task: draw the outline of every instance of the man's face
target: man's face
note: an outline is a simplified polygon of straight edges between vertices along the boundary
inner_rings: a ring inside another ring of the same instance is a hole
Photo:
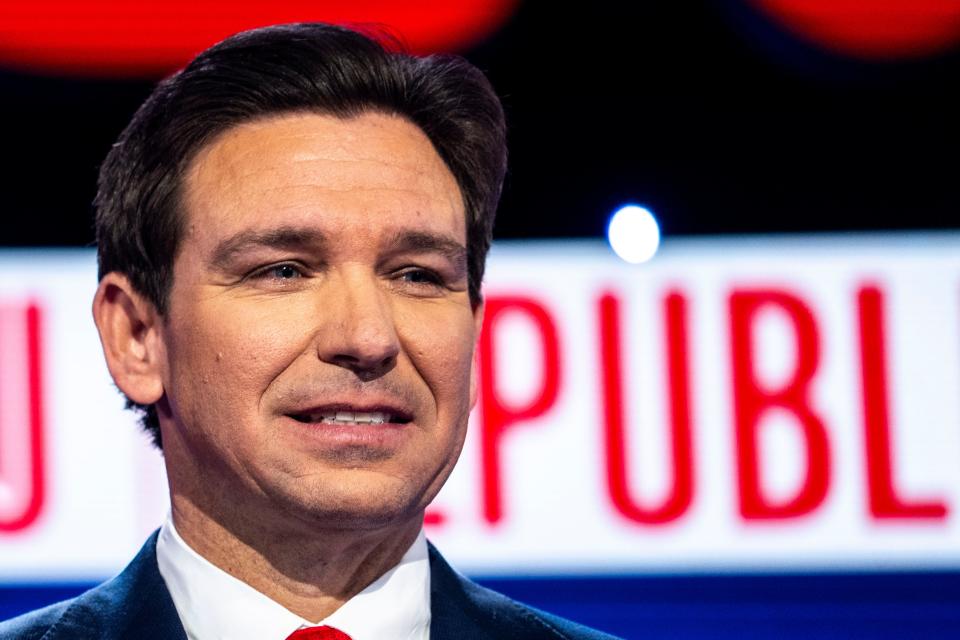
[[[401,117],[369,113],[347,120],[316,114],[288,114],[237,126],[208,144],[191,164],[184,180],[185,231],[175,263],[169,308],[162,326],[164,399],[159,404],[167,466],[173,490],[220,514],[238,511],[248,518],[282,513],[290,520],[346,527],[376,527],[416,517],[441,487],[459,455],[475,394],[473,350],[480,315],[468,298],[464,205],[456,181],[423,132]]]

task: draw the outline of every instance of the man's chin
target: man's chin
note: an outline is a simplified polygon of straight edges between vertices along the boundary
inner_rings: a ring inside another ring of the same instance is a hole
[[[314,533],[319,529],[334,531],[370,531],[400,528],[421,523],[427,502],[423,495],[411,493],[408,486],[398,491],[396,487],[368,487],[353,485],[348,489],[331,490],[327,488],[322,492],[311,492],[305,495],[287,496],[278,502],[290,521],[303,523]]]

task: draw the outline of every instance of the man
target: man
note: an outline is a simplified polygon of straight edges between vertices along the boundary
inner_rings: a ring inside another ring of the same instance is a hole
[[[510,638],[599,638],[603,635],[513,602],[459,577],[422,537],[423,512],[456,464],[477,390],[473,351],[482,316],[480,281],[506,165],[502,107],[482,74],[458,58],[419,58],[387,51],[369,38],[338,27],[305,24],[274,27],[242,33],[214,46],[156,89],[121,136],[103,164],[96,203],[100,282],[93,309],[111,375],[163,450],[170,487],[172,515],[121,576],[75,599],[0,625],[1,638],[377,639]]]

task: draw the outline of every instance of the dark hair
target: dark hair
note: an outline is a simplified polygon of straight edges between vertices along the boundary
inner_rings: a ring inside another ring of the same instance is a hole
[[[458,183],[466,210],[469,292],[472,303],[478,305],[486,255],[490,245],[493,222],[506,168],[505,124],[501,104],[483,73],[461,58],[447,55],[419,57],[389,49],[369,37],[343,27],[311,23],[272,26],[239,33],[202,52],[187,67],[161,82],[140,108],[108,154],[100,170],[95,202],[99,276],[116,271],[127,275],[135,288],[165,314],[172,282],[173,265],[184,226],[181,199],[182,176],[197,153],[224,130],[261,117],[292,112],[312,112],[347,118],[372,110],[403,116],[424,131]],[[128,407],[142,410],[142,423],[158,447],[162,447],[156,408],[128,401]]]

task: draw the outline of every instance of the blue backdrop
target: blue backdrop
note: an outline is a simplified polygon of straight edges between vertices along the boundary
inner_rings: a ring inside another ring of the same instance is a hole
[[[916,639],[960,638],[960,572],[885,572],[881,573],[793,574],[739,574],[683,576],[555,577],[480,577],[479,582],[524,602],[629,639],[743,639],[764,638],[816,640],[837,638]],[[0,620],[77,594],[92,585],[84,584],[7,585],[0,587]]]

